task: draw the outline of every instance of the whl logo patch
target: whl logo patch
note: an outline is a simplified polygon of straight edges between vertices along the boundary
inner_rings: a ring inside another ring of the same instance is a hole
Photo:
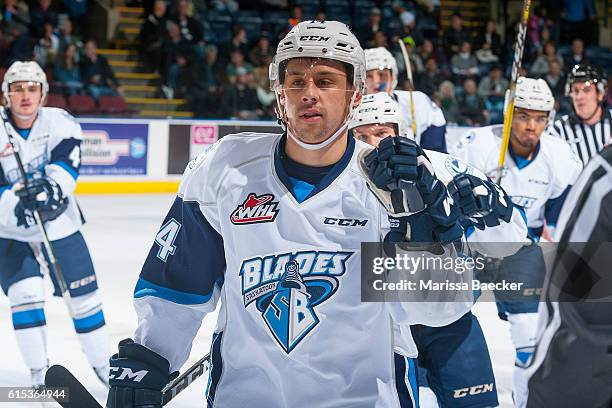
[[[259,196],[254,193],[250,193],[245,201],[236,208],[232,213],[230,217],[231,222],[236,225],[257,223],[264,222],[273,222],[279,211],[277,208],[279,203],[277,201],[273,201],[275,197],[271,194],[263,194]]]
[[[0,152],[0,157],[7,157],[14,154],[12,147],[13,146],[9,143],[7,143],[5,147]]]

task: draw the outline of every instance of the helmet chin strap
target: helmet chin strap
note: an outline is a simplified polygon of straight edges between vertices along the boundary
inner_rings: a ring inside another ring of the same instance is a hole
[[[301,147],[308,150],[312,151],[322,149],[326,147],[336,140],[339,136],[343,134],[348,127],[347,122],[344,122],[331,136],[322,142],[314,144],[306,143],[298,139],[291,130],[289,126],[287,128],[287,135],[296,143]]]

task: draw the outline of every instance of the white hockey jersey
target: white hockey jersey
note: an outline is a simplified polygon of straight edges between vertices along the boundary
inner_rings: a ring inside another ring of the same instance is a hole
[[[552,233],[556,224],[561,208],[569,190],[582,169],[582,163],[573,153],[567,143],[544,132],[530,161],[514,156],[510,147],[507,153],[501,185],[511,197],[513,202],[524,209],[531,238],[537,240],[541,236],[545,220]],[[451,153],[466,162],[479,169],[495,180],[502,135],[503,125],[494,125],[469,131],[458,143]]]
[[[360,297],[361,277],[360,246],[362,242],[379,242],[389,228],[388,214],[368,188],[357,162],[358,153],[369,146],[350,138],[344,156],[305,200],[299,203],[290,192],[280,157],[285,137],[271,134],[240,134],[226,136],[188,165],[178,196],[165,219],[143,268],[135,290],[135,307],[140,321],[134,339],[168,359],[172,370],[178,370],[186,360],[204,315],[214,310],[217,302],[221,298],[219,317],[212,344],[207,399],[210,407],[399,407],[398,384],[407,385],[408,372],[396,372],[391,319],[410,325],[422,321],[421,309],[406,303],[362,302]],[[430,325],[447,318],[443,311],[430,313]]]
[[[445,137],[446,131],[446,121],[442,111],[425,93],[418,91],[413,91],[414,109],[414,114],[416,121],[416,126],[417,132],[413,139],[425,149],[433,150],[446,153],[447,149]],[[411,133],[412,114],[411,113],[410,92],[407,91],[395,90],[392,95],[399,105],[401,110],[401,113],[407,124],[407,130]]]
[[[79,230],[82,224],[82,217],[73,193],[75,188],[80,166],[80,144],[82,140],[81,127],[72,116],[63,109],[44,107],[39,110],[38,116],[29,131],[13,131],[13,138],[17,146],[28,177],[36,178],[45,175],[50,177],[58,183],[64,196],[68,197],[68,209],[56,219],[45,224],[49,238],[55,240],[66,237]],[[0,130],[0,237],[27,242],[38,242],[43,241],[37,226],[27,228],[17,225],[17,218],[14,211],[19,199],[11,189],[14,183],[23,182],[5,128],[1,125]]]

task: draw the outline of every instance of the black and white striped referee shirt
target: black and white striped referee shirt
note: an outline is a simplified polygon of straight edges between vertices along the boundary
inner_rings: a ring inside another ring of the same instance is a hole
[[[580,158],[584,165],[604,147],[610,140],[612,133],[612,109],[607,109],[604,112],[600,121],[592,125],[588,125],[581,122],[574,114],[561,116],[561,119],[557,120],[547,129],[548,133],[554,136],[559,137],[569,143],[575,154]]]

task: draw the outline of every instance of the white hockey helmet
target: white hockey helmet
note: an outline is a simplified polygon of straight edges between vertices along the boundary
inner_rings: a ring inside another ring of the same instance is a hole
[[[524,77],[519,77],[516,84],[514,104],[514,108],[522,108],[531,110],[551,112],[554,109],[555,99],[547,83],[542,79],[536,79]]]
[[[364,125],[387,124],[396,124],[399,136],[404,136],[409,137],[407,130],[407,125],[401,114],[399,105],[387,92],[377,92],[379,93],[364,95],[360,105],[349,122],[349,129],[353,129]]]
[[[8,106],[10,107],[10,98],[8,97],[10,84],[16,82],[36,82],[41,84],[41,89],[42,93],[41,104],[45,98],[49,91],[49,87],[45,73],[37,62],[33,61],[15,61],[8,69],[5,74],[2,84],[2,92],[7,101]]]
[[[299,58],[316,58],[333,60],[345,63],[352,67],[353,92],[347,117],[347,122],[355,110],[353,106],[358,94],[363,94],[365,90],[365,80],[366,76],[365,63],[365,54],[358,40],[346,24],[336,21],[313,21],[301,22],[292,28],[279,43],[273,60],[269,67],[269,77],[271,88],[275,93],[277,101],[277,114],[280,124],[287,130],[287,134],[302,147],[309,150],[318,150],[330,144],[346,130],[346,122],[333,134],[326,140],[317,144],[307,144],[302,141],[288,129],[285,110],[280,101],[280,92],[282,88],[281,77],[281,71],[290,59]]]
[[[399,73],[397,63],[393,55],[385,47],[369,48],[365,50],[366,66],[366,71],[375,70],[380,70],[389,69],[392,74],[392,83],[391,89],[395,89],[397,85]]]

